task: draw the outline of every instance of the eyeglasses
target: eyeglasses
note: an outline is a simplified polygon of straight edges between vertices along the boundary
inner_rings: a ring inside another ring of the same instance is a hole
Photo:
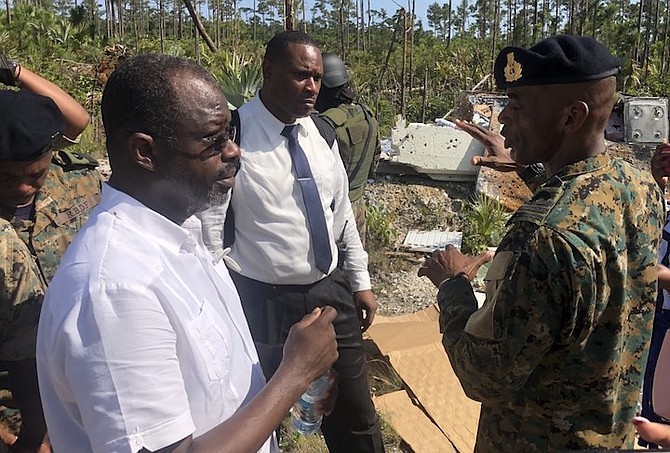
[[[204,161],[221,154],[228,144],[228,140],[235,142],[237,127],[232,125],[227,128],[226,132],[222,135],[214,137],[208,137],[203,140],[211,143],[204,150],[197,154],[193,154],[175,149],[171,150],[187,159],[195,160],[196,159]]]
[[[203,140],[210,143],[201,153],[194,154],[178,150],[173,148],[171,151],[186,159],[193,160],[198,160],[205,161],[221,154],[228,144],[229,140],[234,142],[236,137],[237,127],[231,125],[226,129],[225,133],[219,136],[209,137],[204,138]],[[139,132],[156,137],[165,137],[160,134],[146,131],[137,131],[127,130],[128,133],[135,133]]]

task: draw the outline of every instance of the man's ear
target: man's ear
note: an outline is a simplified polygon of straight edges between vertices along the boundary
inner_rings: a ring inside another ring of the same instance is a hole
[[[156,157],[157,146],[152,136],[141,132],[134,132],[128,139],[128,150],[131,156],[132,161],[144,169],[152,172],[156,171],[157,167]]]
[[[590,113],[590,109],[587,103],[583,101],[575,101],[567,108],[567,115],[564,122],[564,131],[569,134],[575,133],[577,131],[584,125]]]
[[[264,58],[262,64],[262,68],[263,78],[268,80],[271,76],[271,69],[272,63],[268,59]]]

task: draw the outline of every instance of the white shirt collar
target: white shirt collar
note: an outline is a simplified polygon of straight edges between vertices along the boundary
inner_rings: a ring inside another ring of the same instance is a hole
[[[102,186],[102,199],[98,209],[108,211],[121,221],[130,221],[145,232],[148,236],[170,248],[192,252],[198,237],[201,229],[201,223],[196,217],[192,216],[186,219],[182,225],[177,224],[157,212],[152,210],[131,196],[112,187],[105,181]]]
[[[281,133],[287,124],[281,121],[269,111],[261,99],[260,90],[256,97],[249,101],[258,105],[254,105],[258,111],[256,117],[259,124],[267,135],[267,138],[271,140],[281,135]],[[297,124],[302,126],[298,128],[299,135],[306,136],[305,122],[311,121],[310,116],[298,118],[293,124]]]

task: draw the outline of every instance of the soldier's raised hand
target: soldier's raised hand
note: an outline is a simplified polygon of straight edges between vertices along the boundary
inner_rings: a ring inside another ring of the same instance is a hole
[[[466,132],[479,142],[488,150],[488,156],[474,156],[471,161],[472,165],[481,166],[485,166],[501,172],[517,171],[521,171],[524,167],[513,161],[510,155],[510,149],[504,147],[504,137],[497,133],[470,122],[462,120],[455,120],[455,124],[462,130]]]

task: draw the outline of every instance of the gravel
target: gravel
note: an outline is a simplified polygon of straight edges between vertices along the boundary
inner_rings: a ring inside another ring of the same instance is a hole
[[[403,250],[402,243],[408,231],[414,229],[460,231],[462,222],[461,212],[463,205],[473,192],[475,183],[435,182],[428,179],[422,180],[415,178],[409,181],[399,178],[386,177],[368,184],[365,195],[367,204],[383,212],[389,228],[394,232],[394,243],[381,247],[373,238],[378,229],[368,218],[368,238],[367,247],[370,258],[369,268],[374,292],[380,305],[378,313],[387,317],[419,311],[436,302],[437,288],[426,278],[419,278],[416,273],[423,259],[423,253],[414,253]]]

